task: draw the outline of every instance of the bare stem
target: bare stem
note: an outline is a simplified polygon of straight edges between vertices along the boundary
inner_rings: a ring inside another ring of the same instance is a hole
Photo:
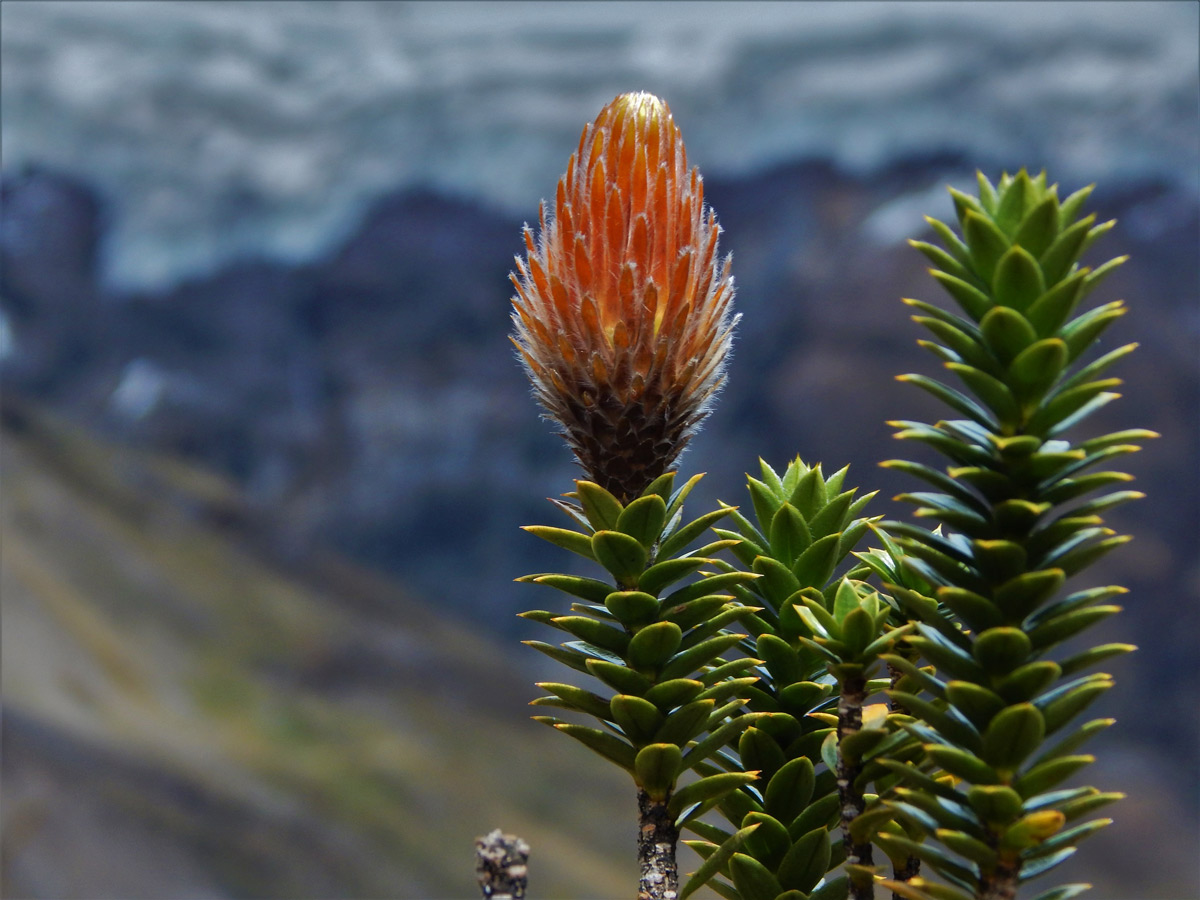
[[[484,837],[475,839],[477,877],[484,900],[522,900],[526,897],[527,877],[527,861],[530,848],[524,840],[513,835],[504,834],[497,828]]]
[[[637,843],[640,874],[638,900],[674,900],[678,895],[678,874],[676,853],[679,831],[667,809],[668,798],[654,801],[645,790],[638,789],[639,829]]]
[[[872,846],[870,842],[856,843],[851,836],[850,823],[864,811],[865,805],[862,792],[853,784],[861,772],[861,765],[849,761],[839,753],[836,776],[841,806],[841,822],[846,853],[846,865],[873,866]],[[859,733],[862,726],[862,708],[866,698],[866,679],[862,676],[854,676],[842,680],[838,706],[838,727],[837,732],[839,743],[848,735]],[[850,873],[851,897],[855,900],[874,900],[874,881]]]

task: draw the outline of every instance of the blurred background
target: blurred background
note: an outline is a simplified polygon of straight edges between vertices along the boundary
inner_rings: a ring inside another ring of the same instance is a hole
[[[3,653],[3,895],[14,898],[473,897],[472,838],[500,825],[532,843],[532,897],[624,897],[634,877],[633,789],[578,747],[527,720],[534,680],[559,675],[517,639],[542,635],[514,614],[554,601],[512,578],[566,563],[517,526],[557,520],[545,498],[569,490],[577,470],[534,406],[507,340],[511,261],[541,198],[550,196],[583,127],[617,93],[645,88],[669,101],[733,252],[742,322],[726,391],[682,468],[709,472],[691,509],[744,498],[744,472],[794,456],[852,469],[847,482],[878,491],[875,514],[908,515],[888,498],[913,485],[875,466],[896,452],[886,420],[940,414],[894,374],[935,371],[899,298],[942,300],[905,238],[926,234],[922,215],[952,216],[945,185],[973,189],[974,172],[1046,168],[1065,194],[1096,180],[1092,209],[1121,221],[1090,261],[1132,254],[1095,299],[1127,298],[1132,310],[1103,343],[1143,345],[1120,369],[1129,396],[1086,423],[1088,433],[1145,426],[1164,435],[1127,463],[1150,499],[1112,512],[1111,525],[1137,539],[1084,577],[1131,587],[1124,613],[1095,636],[1138,643],[1142,651],[1113,664],[1119,682],[1096,709],[1121,721],[1097,741],[1088,783],[1130,794],[1058,880],[1092,881],[1095,899],[1200,897],[1199,635],[1200,631],[1200,290],[1200,7],[1193,3],[722,3],[3,2],[0,293]]]

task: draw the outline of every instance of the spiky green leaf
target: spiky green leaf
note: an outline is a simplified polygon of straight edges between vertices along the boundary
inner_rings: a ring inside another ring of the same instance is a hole
[[[742,786],[753,783],[759,774],[755,771],[728,772],[707,776],[678,789],[670,799],[668,809],[671,815],[678,816],[681,812],[694,804],[722,797]]]
[[[983,736],[982,758],[995,768],[1004,771],[1013,771],[1039,747],[1046,733],[1046,724],[1041,712],[1031,703],[1022,703],[1005,708],[992,719]]]
[[[666,504],[662,496],[654,493],[648,493],[630,502],[620,513],[615,526],[615,530],[637,539],[648,552],[661,537],[663,528],[666,523]]]
[[[680,890],[679,900],[684,900],[709,882],[716,874],[724,869],[730,857],[739,850],[747,838],[757,829],[758,825],[752,825],[738,830],[725,841],[710,855],[706,858]],[[691,846],[694,842],[686,842]]]
[[[676,779],[682,770],[682,755],[678,746],[672,743],[655,743],[646,746],[639,750],[635,758],[635,777],[639,785],[645,789],[653,800],[664,801],[674,786]]]
[[[611,593],[605,598],[604,605],[620,622],[628,627],[635,627],[652,622],[659,612],[659,601],[651,594],[641,591],[619,591]]]
[[[1023,313],[1044,293],[1046,285],[1038,261],[1026,250],[1020,246],[1014,246],[1003,254],[996,266],[992,281],[993,295],[997,304]]]
[[[743,900],[774,900],[783,891],[780,883],[767,867],[745,853],[738,852],[733,854],[729,861],[729,869],[732,880]]]
[[[829,867],[831,855],[831,844],[829,832],[822,826],[805,834],[789,848],[778,867],[777,875],[782,887],[788,890],[810,892],[826,873]]]
[[[631,745],[608,732],[598,729],[569,723],[555,722],[552,727],[574,738],[590,749],[633,774],[635,765],[635,751]]]
[[[645,569],[648,558],[648,551],[639,540],[619,531],[599,530],[591,537],[592,548],[596,558],[613,576],[619,584],[628,587],[637,587],[638,579]]]

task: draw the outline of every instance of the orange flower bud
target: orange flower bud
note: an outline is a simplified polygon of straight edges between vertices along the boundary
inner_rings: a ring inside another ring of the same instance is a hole
[[[518,256],[513,303],[514,340],[540,403],[562,431],[588,477],[627,503],[672,465],[709,412],[712,399],[722,385],[736,317],[730,312],[734,289],[729,260],[717,258],[718,227],[714,213],[704,205],[702,180],[697,168],[688,169],[683,141],[665,102],[646,92],[619,95],[587,126],[559,184],[552,215],[542,204],[538,237],[526,226],[527,261]]]

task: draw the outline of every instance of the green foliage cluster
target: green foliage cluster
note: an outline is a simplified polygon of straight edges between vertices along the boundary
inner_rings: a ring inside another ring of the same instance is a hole
[[[652,800],[666,802],[682,824],[729,792],[756,779],[756,772],[708,772],[704,763],[755,718],[741,712],[747,701],[745,690],[756,678],[739,676],[754,665],[754,659],[722,657],[745,637],[726,628],[748,612],[723,591],[758,577],[750,572],[702,572],[731,541],[720,540],[690,552],[686,549],[727,513],[719,509],[684,524],[681,506],[700,475],[673,491],[675,475],[669,472],[653,482],[640,497],[625,505],[596,484],[581,480],[567,501],[555,501],[576,526],[575,530],[532,525],[526,529],[603,567],[609,580],[559,574],[530,575],[520,580],[551,586],[576,598],[569,616],[538,610],[522,615],[559,629],[574,639],[557,646],[536,641],[525,643],[574,669],[592,676],[612,694],[608,697],[569,684],[539,683],[550,694],[533,701],[535,705],[561,708],[596,718],[599,729],[540,715],[536,720],[557,728],[628,771]],[[678,776],[692,769],[704,776],[676,792]],[[699,570],[702,574],[684,587],[671,587]]]
[[[703,839],[686,842],[707,860],[680,892],[685,897],[705,882],[725,896],[796,896],[837,897],[845,894],[844,878],[812,893],[831,867],[843,862],[843,846],[829,832],[841,819],[834,764],[827,764],[836,748],[838,689],[831,671],[860,678],[873,660],[864,654],[875,642],[875,620],[860,604],[855,582],[838,574],[871,523],[859,515],[875,494],[855,498],[856,489],[842,490],[846,468],[825,479],[819,464],[810,468],[797,457],[781,475],[761,461],[762,479],[747,479],[755,522],[726,506],[736,530],[714,529],[719,536],[731,541],[736,563],[763,577],[732,589],[742,605],[763,608],[739,620],[750,633],[742,650],[757,660],[760,681],[748,689],[748,709],[767,714],[745,730],[728,758],[729,764],[761,771],[759,782],[722,800],[717,809],[735,831],[700,820],[690,827]],[[848,575],[863,575],[866,567],[854,566]],[[735,565],[723,563],[723,571],[739,571]],[[889,638],[872,652],[891,645]],[[827,770],[815,773],[823,759]],[[729,881],[713,877],[720,871]]]
[[[1117,396],[1108,369],[1135,348],[1131,343],[1087,361],[1101,334],[1126,311],[1120,300],[1079,312],[1083,300],[1124,258],[1090,269],[1078,260],[1114,224],[1079,215],[1090,188],[1060,200],[1055,187],[1022,171],[993,185],[980,174],[978,197],[952,191],[960,229],[929,220],[942,245],[913,241],[958,308],[906,299],[934,339],[919,342],[939,358],[958,384],[916,374],[900,377],[931,393],[959,416],[931,423],[896,422],[897,438],[930,447],[945,463],[884,462],[932,487],[897,498],[916,506],[915,523],[864,517],[872,496],[844,488],[845,468],[830,476],[796,458],[781,475],[762,462],[760,478],[748,478],[751,515],[727,505],[684,524],[681,504],[697,478],[675,491],[669,473],[627,505],[584,480],[559,505],[576,527],[528,530],[603,567],[606,580],[550,573],[525,578],[574,596],[569,616],[541,610],[524,615],[568,633],[563,644],[528,643],[603,685],[605,693],[549,682],[536,705],[559,707],[597,719],[599,728],[538,716],[623,768],[697,838],[687,841],[704,860],[679,894],[683,898],[706,885],[728,900],[833,900],[870,898],[878,885],[907,900],[1001,900],[1056,866],[1109,820],[1088,815],[1121,795],[1062,784],[1094,759],[1080,748],[1114,720],[1077,718],[1114,683],[1094,665],[1135,648],[1125,644],[1081,645],[1084,630],[1118,612],[1116,585],[1067,590],[1066,581],[1127,540],[1103,525],[1102,513],[1141,494],[1122,488],[1131,476],[1104,467],[1154,433],[1132,429],[1073,442],[1070,431]],[[1088,886],[1066,885],[1040,893],[1035,900],[1066,900]],[[891,873],[873,861],[873,846],[893,864]],[[883,546],[854,552],[868,534]],[[689,552],[710,528],[716,540]]]
[[[1103,644],[1062,655],[1060,645],[1121,609],[1107,602],[1125,589],[1106,585],[1062,594],[1066,580],[1130,539],[1105,528],[1100,513],[1142,494],[1120,489],[1086,501],[1084,496],[1131,480],[1125,472],[1092,470],[1139,448],[1133,441],[1155,436],[1149,431],[1124,431],[1072,443],[1066,432],[1118,396],[1105,371],[1137,346],[1127,343],[1084,365],[1081,357],[1126,309],[1119,300],[1076,314],[1079,304],[1124,257],[1091,269],[1079,264],[1080,255],[1115,224],[1077,216],[1091,189],[1083,189],[1060,202],[1055,187],[1022,172],[993,186],[980,174],[978,198],[953,191],[962,239],[943,223],[930,221],[945,247],[916,242],[963,315],[911,300],[937,341],[924,342],[969,393],[922,376],[905,376],[968,418],[935,423],[899,422],[897,438],[928,444],[950,463],[942,470],[906,460],[887,463],[926,481],[935,490],[901,495],[916,506],[918,519],[939,522],[947,534],[900,522],[884,523],[899,550],[899,564],[930,584],[926,592],[884,582],[917,627],[907,643],[937,670],[922,677],[923,694],[892,693],[921,720],[904,726],[921,744],[924,759],[895,769],[902,779],[888,804],[925,839],[880,834],[880,846],[913,852],[948,884],[936,888],[890,884],[903,897],[956,900],[1008,890],[1049,870],[1073,853],[1077,843],[1109,822],[1102,818],[1067,826],[1120,796],[1089,787],[1057,788],[1094,758],[1077,752],[1090,737],[1113,723],[1105,717],[1074,725],[1077,717],[1113,684],[1110,674],[1086,672],[1104,659],[1135,649],[1127,644]],[[1085,886],[1052,889],[1043,899],[1070,897]],[[912,662],[889,656],[887,661],[912,674]]]

